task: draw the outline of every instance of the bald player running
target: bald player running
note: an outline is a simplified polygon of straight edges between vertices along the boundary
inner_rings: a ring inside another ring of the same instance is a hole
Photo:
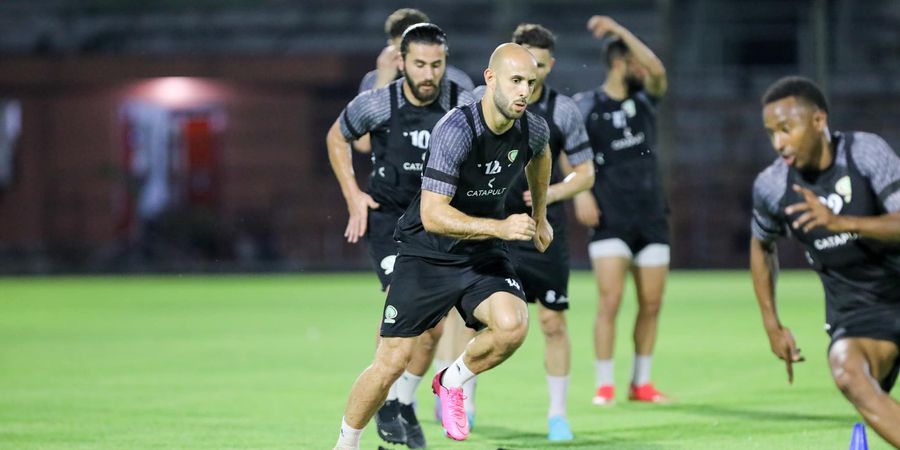
[[[456,307],[471,328],[483,329],[455,362],[435,376],[432,385],[442,402],[442,422],[448,437],[459,441],[467,438],[469,431],[461,387],[467,380],[504,362],[523,342],[528,328],[528,308],[504,241],[532,241],[539,251],[546,250],[554,235],[546,216],[546,197],[550,174],[549,128],[543,119],[525,110],[537,78],[537,64],[529,51],[516,44],[506,43],[496,48],[484,73],[487,89],[481,101],[452,109],[433,129],[420,193],[401,218],[394,236],[401,242],[391,290],[386,301],[380,343],[373,362],[357,379],[350,393],[336,449],[358,449],[361,432],[385,398],[390,385],[399,377],[408,363],[416,337],[436,325],[450,309]],[[524,170],[533,202],[532,214],[505,215],[505,194]]]

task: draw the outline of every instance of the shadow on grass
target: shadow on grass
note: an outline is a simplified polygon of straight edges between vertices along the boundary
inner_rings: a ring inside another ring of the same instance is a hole
[[[818,422],[838,424],[842,425],[858,421],[857,416],[850,414],[821,414],[777,411],[754,409],[746,409],[705,404],[695,404],[679,403],[662,406],[657,411],[681,413],[719,418],[743,419],[757,421],[772,421],[781,423],[795,421]]]
[[[632,436],[619,433],[612,433],[601,430],[593,432],[576,432],[575,440],[568,442],[549,442],[545,432],[535,433],[500,426],[479,424],[477,433],[491,442],[490,448],[495,448],[504,450],[537,449],[618,449],[625,447],[636,450],[656,450],[665,448],[657,444],[645,442],[647,440],[636,435]]]

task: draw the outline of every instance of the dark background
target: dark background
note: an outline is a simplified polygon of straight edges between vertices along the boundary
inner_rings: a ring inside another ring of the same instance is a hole
[[[343,242],[346,208],[328,164],[324,135],[386,42],[382,23],[393,10],[407,6],[419,7],[449,34],[451,63],[465,70],[478,84],[490,53],[521,22],[539,22],[558,34],[557,63],[548,83],[568,95],[598,86],[605,77],[600,44],[584,30],[591,14],[608,14],[646,41],[667,65],[670,90],[661,108],[659,154],[672,212],[673,267],[680,268],[730,268],[746,266],[751,185],[755,175],[775,157],[761,127],[759,97],[767,85],[784,74],[802,74],[818,80],[829,94],[832,129],[878,132],[896,149],[900,142],[900,2],[892,0],[702,0],[424,1],[411,4],[388,1],[246,1],[121,1],[3,0],[0,4],[0,99],[21,111],[20,132],[6,139],[8,178],[0,179],[0,273],[267,271],[368,269],[365,247]],[[169,199],[146,218],[138,212],[148,181],[133,152],[134,122],[128,107],[137,104],[164,114],[169,125],[164,180]],[[586,267],[586,230],[570,226],[574,266]],[[787,266],[804,264],[795,246],[782,253]],[[355,160],[361,180],[369,172],[365,155]]]

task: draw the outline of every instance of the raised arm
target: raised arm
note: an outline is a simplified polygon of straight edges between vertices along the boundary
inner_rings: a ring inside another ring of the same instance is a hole
[[[667,90],[667,79],[665,67],[659,58],[654,54],[652,50],[626,28],[608,16],[596,15],[590,18],[587,26],[596,38],[602,38],[605,34],[610,33],[620,38],[630,51],[638,63],[647,70],[648,76],[644,83],[646,91],[651,95],[657,97],[663,96]]]

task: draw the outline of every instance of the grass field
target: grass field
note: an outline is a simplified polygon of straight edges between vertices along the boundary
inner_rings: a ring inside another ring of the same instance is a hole
[[[375,328],[383,304],[374,274],[214,277],[0,278],[0,449],[330,449],[334,444],[349,386],[372,357]],[[779,284],[782,314],[808,359],[796,368],[795,385],[788,386],[784,366],[769,353],[747,272],[675,272],[669,284],[654,365],[656,385],[677,400],[669,405],[635,405],[623,400],[632,364],[630,336],[635,301],[629,292],[619,322],[616,374],[620,401],[607,409],[590,405],[594,381],[591,330],[595,304],[594,287],[587,272],[572,276],[570,327],[573,338],[573,364],[568,412],[577,440],[553,446],[545,441],[547,397],[542,363],[543,339],[534,320],[526,343],[509,361],[479,379],[476,427],[467,442],[453,442],[443,438],[430,413],[433,403],[427,379],[419,389],[420,414],[431,449],[557,448],[586,449],[846,449],[857,414],[833,386],[826,366],[822,289],[812,272],[784,273]],[[363,448],[373,450],[380,444],[372,424],[363,435]],[[890,448],[869,429],[869,449]]]

